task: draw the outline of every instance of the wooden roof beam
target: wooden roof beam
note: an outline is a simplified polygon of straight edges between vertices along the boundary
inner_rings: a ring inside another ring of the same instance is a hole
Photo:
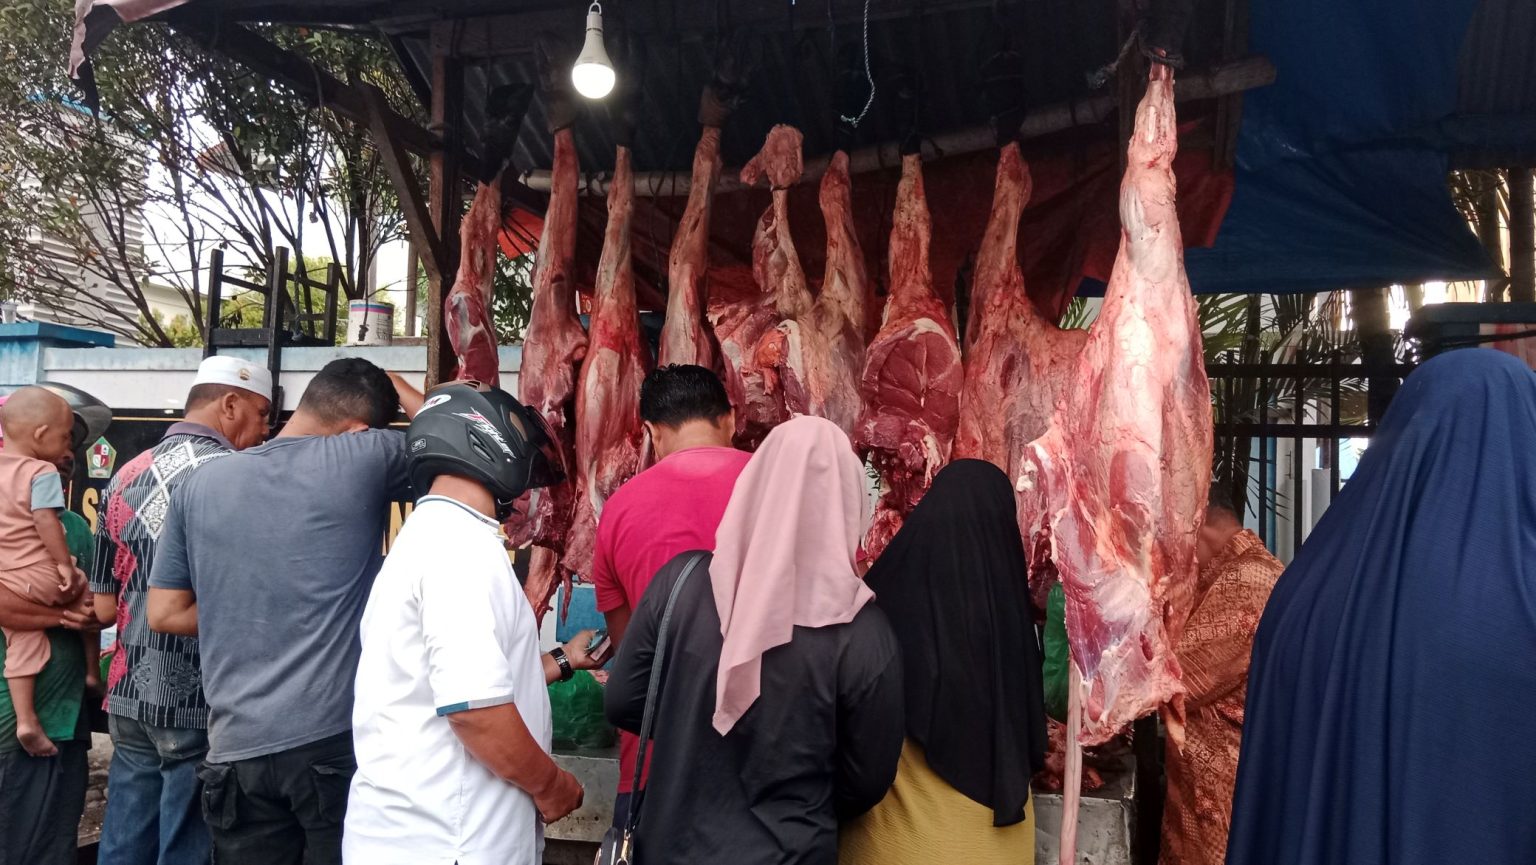
[[[1175,80],[1175,101],[1184,102],[1217,98],[1265,86],[1274,82],[1276,70],[1266,57],[1252,56],[1205,71],[1180,73]],[[1081,126],[1102,123],[1116,111],[1119,96],[1113,91],[1028,110],[1015,138],[1023,141]],[[933,155],[951,156],[996,148],[997,137],[991,126],[977,126],[928,136]],[[687,171],[635,173],[634,179],[636,196],[686,196],[691,188],[691,174]],[[855,150],[849,154],[849,171],[854,174],[891,168],[901,163],[901,142],[889,142]],[[612,178],[605,172],[586,173],[578,187],[581,195],[606,195]],[[824,173],[830,161],[830,154],[806,159],[800,183],[813,182]],[[716,187],[717,194],[748,188],[739,179],[739,168],[731,167],[724,169]],[[529,170],[520,175],[522,182],[535,191],[549,190],[551,181],[549,170]]]
[[[382,164],[395,189],[412,239],[422,245],[424,253],[421,258],[430,280],[440,283],[446,263],[446,252],[432,219],[427,200],[410,165],[402,144],[387,120],[389,110],[385,96],[379,88],[365,82],[354,81],[352,85],[363,93],[368,114],[368,125]]]

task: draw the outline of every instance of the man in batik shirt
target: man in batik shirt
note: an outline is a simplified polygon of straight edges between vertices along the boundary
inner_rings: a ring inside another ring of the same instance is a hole
[[[1186,742],[1181,753],[1170,741],[1165,756],[1167,784],[1160,862],[1164,865],[1221,865],[1225,862],[1234,787],[1242,733],[1250,657],[1256,631],[1271,590],[1284,567],[1253,532],[1246,529],[1225,490],[1214,484],[1197,547],[1198,572],[1195,604],[1176,649],[1186,688]]]
[[[1282,567],[1253,532],[1243,528],[1237,510],[1224,489],[1214,484],[1197,546],[1198,570],[1195,605],[1176,649],[1186,689],[1186,740],[1182,753],[1169,741],[1165,757],[1167,785],[1159,865],[1220,865],[1224,863],[1243,722],[1250,653],[1262,612]],[[1046,706],[1052,717],[1062,721],[1066,714],[1068,649],[1064,621],[1065,594],[1059,583],[1049,594],[1044,641]]]
[[[172,494],[201,467],[232,452],[257,445],[266,438],[273,383],[269,370],[230,355],[205,358],[185,402],[184,420],[172,425],[159,443],[120,468],[103,495],[96,532],[96,558],[89,578],[100,623],[117,625],[117,648],[107,675],[108,692],[105,707],[115,748],[107,781],[112,794],[106,810],[99,851],[100,865],[206,865],[210,856],[209,832],[201,813],[197,769],[208,749],[208,709],[202,689],[197,639],[154,632],[148,626],[146,603],[149,575]]]

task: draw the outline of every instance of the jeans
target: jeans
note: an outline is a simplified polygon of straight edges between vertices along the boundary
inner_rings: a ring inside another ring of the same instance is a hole
[[[31,757],[18,748],[0,753],[0,865],[73,865],[77,860],[77,832],[84,806],[87,783],[89,741],[58,741],[59,755],[45,758]]]
[[[213,838],[217,865],[341,865],[341,838],[351,778],[357,769],[350,731],[286,751],[228,763],[203,763],[198,772],[203,782],[202,807]]]
[[[98,856],[99,865],[205,865],[211,860],[211,844],[208,830],[200,811],[197,769],[208,748],[206,730],[158,727],[114,714],[107,719],[115,748],[108,775],[108,799]]]

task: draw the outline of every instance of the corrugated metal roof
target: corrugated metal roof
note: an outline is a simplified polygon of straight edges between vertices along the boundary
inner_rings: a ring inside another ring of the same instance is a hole
[[[872,0],[871,50],[877,81],[887,85],[900,69],[908,69],[922,82],[924,123],[933,132],[979,124],[986,119],[978,81],[981,64],[1005,43],[1022,53],[1027,71],[1022,87],[1026,105],[1040,105],[1086,94],[1085,74],[1112,60],[1117,47],[1116,10],[1125,0]],[[782,0],[782,19],[762,28],[764,61],[746,108],[727,127],[724,145],[727,161],[738,165],[754,152],[773,122],[793,123],[805,133],[808,154],[888,140],[905,132],[884,86],[868,123],[847,141],[836,131],[840,70],[850,65],[833,59],[847,48],[858,58],[857,0]],[[1509,165],[1536,159],[1536,54],[1528,45],[1536,31],[1536,3],[1531,0],[1481,0],[1468,29],[1458,66],[1459,96],[1456,112],[1422,134],[1461,164]],[[392,37],[420,81],[429,80],[429,32],[434,22],[489,16],[511,31],[507,38],[527,44],[527,33],[517,33],[517,15],[544,27],[555,21],[568,39],[580,38],[584,3],[577,0],[182,0],[182,11],[239,23],[274,22],[370,29]],[[712,22],[678,19],[709,6],[702,0],[610,0],[608,7],[646,32],[652,56],[645,83],[647,119],[635,151],[638,170],[686,169],[697,130],[693,112],[712,63],[704,37]],[[473,151],[488,84],[531,79],[532,59],[527,53],[469,67],[465,130]],[[1197,0],[1187,49],[1196,68],[1213,61],[1225,24],[1226,0]],[[548,168],[551,153],[541,105],[536,103],[527,118],[515,158],[519,168]],[[605,168],[611,164],[613,148],[600,106],[577,128],[583,166]],[[774,0],[717,0],[714,14],[729,17],[738,6],[776,15]],[[835,29],[823,18],[830,8],[841,22]],[[482,34],[494,45],[497,32]]]
[[[868,93],[862,77],[862,48],[858,26],[796,26],[759,34],[762,58],[745,104],[726,125],[722,146],[727,165],[740,165],[756,152],[771,125],[788,122],[804,132],[807,155],[899,139],[908,131],[894,99],[895,82],[900,76],[919,82],[922,130],[930,133],[980,125],[989,119],[980,86],[982,65],[1006,44],[1023,57],[1022,99],[1026,106],[1052,104],[1091,93],[1086,75],[1114,59],[1119,48],[1113,3],[1030,1],[925,12],[920,7],[905,17],[872,19],[869,28],[871,66],[876,82],[876,98],[866,121],[851,134],[836,121],[840,112],[856,113]],[[712,73],[713,48],[693,24],[675,36],[658,27],[646,37],[643,118],[633,148],[637,171],[687,170],[698,133],[696,114],[700,92]],[[466,62],[465,132],[474,151],[475,131],[483,126],[485,97],[498,85],[535,80],[534,57],[527,51],[489,62]],[[605,105],[592,103],[576,134],[583,170],[606,170],[612,166],[614,146]],[[553,154],[541,95],[526,116],[513,161],[520,170],[549,168]],[[1215,59],[1225,0],[1199,0],[1189,48],[1190,64],[1198,66]],[[430,77],[430,39],[423,34],[403,34],[404,62],[413,63],[424,77]],[[581,23],[578,9],[564,37],[578,37]]]

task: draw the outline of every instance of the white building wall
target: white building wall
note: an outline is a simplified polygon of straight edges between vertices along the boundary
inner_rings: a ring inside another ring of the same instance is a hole
[[[53,348],[43,352],[44,379],[78,387],[106,402],[116,410],[129,409],[174,413],[180,410],[202,358],[202,349],[162,349],[128,348],[97,349]],[[427,350],[425,346],[386,346],[382,347],[286,348],[282,354],[283,410],[293,410],[308,383],[325,364],[342,357],[362,357],[420,387],[425,381]],[[515,394],[522,347],[502,346],[499,351],[502,388]],[[232,349],[221,352],[266,365],[265,349]]]
[[[74,294],[81,293],[102,299],[133,321],[140,317],[140,313],[135,303],[120,287],[76,262],[77,251],[61,239],[38,230],[33,232],[32,241],[55,262],[51,269],[56,272],[41,278],[31,290],[42,299],[18,305],[18,312],[23,319],[78,327],[99,328],[96,318],[108,315],[104,310],[90,310],[84,315],[72,308],[80,305]],[[171,316],[187,313],[186,305],[173,288],[151,284],[145,287],[146,298],[154,310]],[[142,257],[145,237],[143,214],[130,211],[120,216],[123,235],[131,255]],[[95,224],[99,243],[108,248],[112,245],[105,233],[105,227],[92,219],[88,207],[83,211],[88,224]],[[66,189],[53,192],[54,199],[67,200],[70,194]],[[35,189],[38,185],[34,179],[28,183]]]

